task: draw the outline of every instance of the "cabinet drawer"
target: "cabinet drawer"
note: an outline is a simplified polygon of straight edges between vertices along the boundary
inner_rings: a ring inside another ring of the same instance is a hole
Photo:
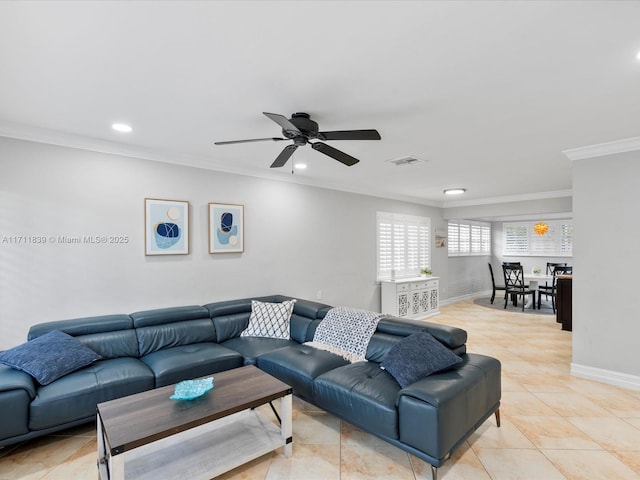
[[[406,283],[401,283],[403,284],[397,284],[396,287],[397,292],[402,292],[407,291],[410,289],[410,285]]]
[[[425,287],[431,288],[436,287],[438,287],[439,281],[437,280],[430,280],[432,281],[425,282]]]
[[[423,282],[416,282],[411,284],[411,289],[414,290],[422,289],[426,288],[429,282],[425,282],[427,281]]]

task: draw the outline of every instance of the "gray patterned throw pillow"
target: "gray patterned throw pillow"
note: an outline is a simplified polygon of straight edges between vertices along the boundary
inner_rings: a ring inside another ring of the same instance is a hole
[[[248,326],[241,334],[242,338],[247,336],[286,339],[290,339],[290,331],[289,326],[290,320],[296,300],[292,299],[281,303],[270,303],[251,300],[252,308]]]

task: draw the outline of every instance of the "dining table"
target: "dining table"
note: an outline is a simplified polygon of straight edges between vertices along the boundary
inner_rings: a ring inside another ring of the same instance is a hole
[[[529,289],[538,292],[538,298],[540,294],[539,291],[539,283],[552,281],[553,277],[552,275],[548,275],[544,273],[535,273],[533,272],[529,273],[523,272],[523,277],[524,281],[529,283]],[[527,300],[525,307],[526,308],[532,307],[532,302],[535,302],[535,295],[531,295]],[[540,308],[540,300],[538,303],[538,308]]]

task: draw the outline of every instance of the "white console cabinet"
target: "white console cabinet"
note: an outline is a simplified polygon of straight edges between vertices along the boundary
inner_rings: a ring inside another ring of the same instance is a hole
[[[439,314],[439,277],[418,277],[381,282],[381,312],[399,317],[416,319],[425,318],[434,315]]]

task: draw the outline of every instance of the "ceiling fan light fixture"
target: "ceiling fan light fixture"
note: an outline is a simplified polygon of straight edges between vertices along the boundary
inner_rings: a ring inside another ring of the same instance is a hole
[[[466,190],[465,188],[451,188],[443,190],[445,191],[442,192],[447,195],[458,195],[463,194],[467,191]]]
[[[296,162],[294,166],[296,169],[303,170],[307,168],[307,164],[299,162]]]

